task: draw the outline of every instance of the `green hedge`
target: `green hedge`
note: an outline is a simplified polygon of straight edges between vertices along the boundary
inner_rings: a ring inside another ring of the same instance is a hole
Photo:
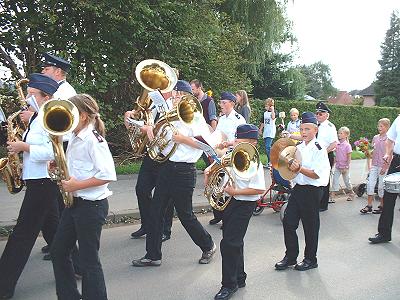
[[[337,129],[343,126],[350,128],[350,141],[354,150],[354,141],[358,140],[361,137],[367,137],[370,141],[373,136],[377,134],[377,123],[380,118],[389,118],[393,122],[400,112],[400,108],[388,107],[380,107],[376,106],[372,107],[367,107],[351,105],[347,105],[327,104],[332,111],[329,120],[334,123]],[[290,100],[286,101],[275,101],[275,107],[279,112],[283,111],[286,113],[285,126],[286,126],[290,119],[289,112],[291,108],[296,108],[299,110],[300,114],[305,111],[315,111],[315,106],[317,102],[313,101],[303,101]],[[259,125],[260,119],[264,111],[264,100],[254,99],[251,103],[252,112],[251,117],[251,122],[254,124]],[[266,151],[262,141],[259,142],[260,146],[259,150],[263,153]],[[278,118],[276,124],[280,124],[281,120]]]

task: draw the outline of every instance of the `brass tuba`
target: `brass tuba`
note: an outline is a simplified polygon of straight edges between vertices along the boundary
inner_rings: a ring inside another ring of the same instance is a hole
[[[235,182],[227,167],[232,167],[233,172],[239,177],[244,179],[253,177],[256,173],[258,169],[260,160],[258,150],[252,144],[244,142],[239,144],[231,151],[222,156],[219,163],[215,161],[211,166],[208,182],[205,187],[205,191],[204,193],[212,208],[221,211],[225,209],[232,197],[230,196],[225,196],[224,189],[229,184],[233,185]]]
[[[154,129],[154,139],[148,143],[148,153],[150,158],[160,163],[169,159],[174,153],[178,145],[175,143],[172,144],[172,148],[168,150],[168,152],[165,156],[162,152],[167,149],[171,142],[171,134],[175,133],[176,129],[171,122],[179,120],[189,126],[196,123],[196,117],[202,117],[202,106],[196,97],[189,95],[183,95],[175,108],[169,111],[162,117],[157,122]]]
[[[6,184],[9,192],[12,194],[15,194],[21,191],[24,185],[22,178],[22,164],[18,153],[8,154],[6,158],[0,158],[0,171],[1,177]],[[18,118],[21,111],[26,109],[27,105],[25,100],[25,96],[22,89],[22,84],[28,83],[30,81],[27,79],[21,79],[16,82],[16,88],[18,92],[19,99],[21,108],[19,111],[12,113],[6,120],[3,112],[2,114],[1,121],[6,122],[7,126],[7,141],[12,142],[16,141],[21,140],[23,130],[25,126]]]
[[[61,184],[61,180],[69,180],[69,174],[63,147],[62,136],[72,132],[78,124],[79,120],[79,112],[76,106],[70,100],[51,100],[44,103],[41,107],[38,116],[39,120],[46,132],[50,133],[54,154],[54,159],[56,164],[56,168],[52,179],[57,181],[61,193],[66,207],[71,207],[73,204],[73,198],[71,193],[65,192]]]
[[[137,99],[133,106],[134,114],[131,118],[135,121],[144,122],[144,125],[153,125],[153,116],[150,108],[152,101],[148,94],[149,92],[158,90],[162,93],[170,92],[175,86],[177,82],[177,77],[175,71],[167,64],[161,61],[153,59],[148,59],[140,62],[135,69],[135,76],[139,83],[143,87],[141,94]],[[133,156],[137,158],[142,157],[146,149],[147,135],[142,133],[139,126],[132,124],[131,125],[128,131],[128,135],[133,151]]]

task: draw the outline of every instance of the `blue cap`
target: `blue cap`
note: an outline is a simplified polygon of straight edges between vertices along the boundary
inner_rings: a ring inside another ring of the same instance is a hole
[[[301,120],[302,124],[309,123],[311,123],[317,125],[318,123],[317,119],[315,114],[311,112],[303,112],[302,115]]]
[[[316,112],[326,112],[331,113],[331,111],[326,104],[322,102],[318,102],[316,105]]]
[[[221,95],[220,99],[223,100],[229,100],[233,102],[236,102],[236,97],[230,92],[222,92]]]
[[[47,76],[43,74],[38,73],[34,73],[29,76],[29,80],[28,87],[36,88],[37,89],[49,95],[53,95],[57,90],[59,86],[59,84],[54,80]]]
[[[236,138],[241,139],[253,139],[257,140],[258,138],[258,127],[252,124],[241,124],[243,125],[239,125],[236,130]]]
[[[192,94],[193,94],[191,86],[187,81],[182,80],[178,80],[174,88],[174,90],[179,91],[186,92]]]
[[[65,60],[60,57],[47,53],[46,52],[43,56],[44,61],[43,62],[41,65],[41,67],[52,66],[59,68],[60,68],[66,72],[70,71],[71,63]]]

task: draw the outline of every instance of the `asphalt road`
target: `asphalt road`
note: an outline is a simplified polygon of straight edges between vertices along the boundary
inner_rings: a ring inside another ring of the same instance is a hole
[[[375,233],[379,215],[361,215],[358,210],[365,205],[365,198],[357,198],[352,202],[347,202],[344,198],[331,205],[327,212],[321,213],[321,226],[318,256],[319,268],[303,272],[293,270],[275,271],[273,265],[284,256],[283,231],[278,214],[267,208],[260,216],[252,217],[245,241],[245,267],[248,274],[247,286],[236,293],[232,299],[396,299],[400,299],[400,228],[399,224],[400,213],[396,208],[392,242],[378,245],[370,245],[366,239]],[[133,240],[129,238],[130,233],[138,228],[138,225],[123,226],[103,230],[101,246],[101,259],[105,273],[109,299],[115,300],[130,299],[212,299],[220,287],[221,273],[221,258],[218,250],[214,260],[208,265],[199,265],[197,261],[201,255],[201,251],[194,245],[178,220],[174,220],[172,239],[164,243],[163,252],[163,261],[161,267],[145,268],[135,268],[130,265],[131,259],[140,257],[144,254],[145,239]],[[43,239],[38,239],[32,254],[20,279],[13,299],[35,300],[56,299],[54,279],[50,262],[43,261],[40,249],[44,244]],[[210,232],[218,246],[221,238],[221,232],[218,226],[207,225],[211,215],[199,216],[200,220]],[[303,230],[299,227],[300,248],[304,249]],[[0,241],[0,251],[2,252],[6,242]]]

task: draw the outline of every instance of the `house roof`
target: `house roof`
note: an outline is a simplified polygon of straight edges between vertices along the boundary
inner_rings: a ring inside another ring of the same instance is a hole
[[[358,92],[358,95],[363,96],[375,96],[375,94],[373,84],[371,84],[371,85],[364,89]]]

